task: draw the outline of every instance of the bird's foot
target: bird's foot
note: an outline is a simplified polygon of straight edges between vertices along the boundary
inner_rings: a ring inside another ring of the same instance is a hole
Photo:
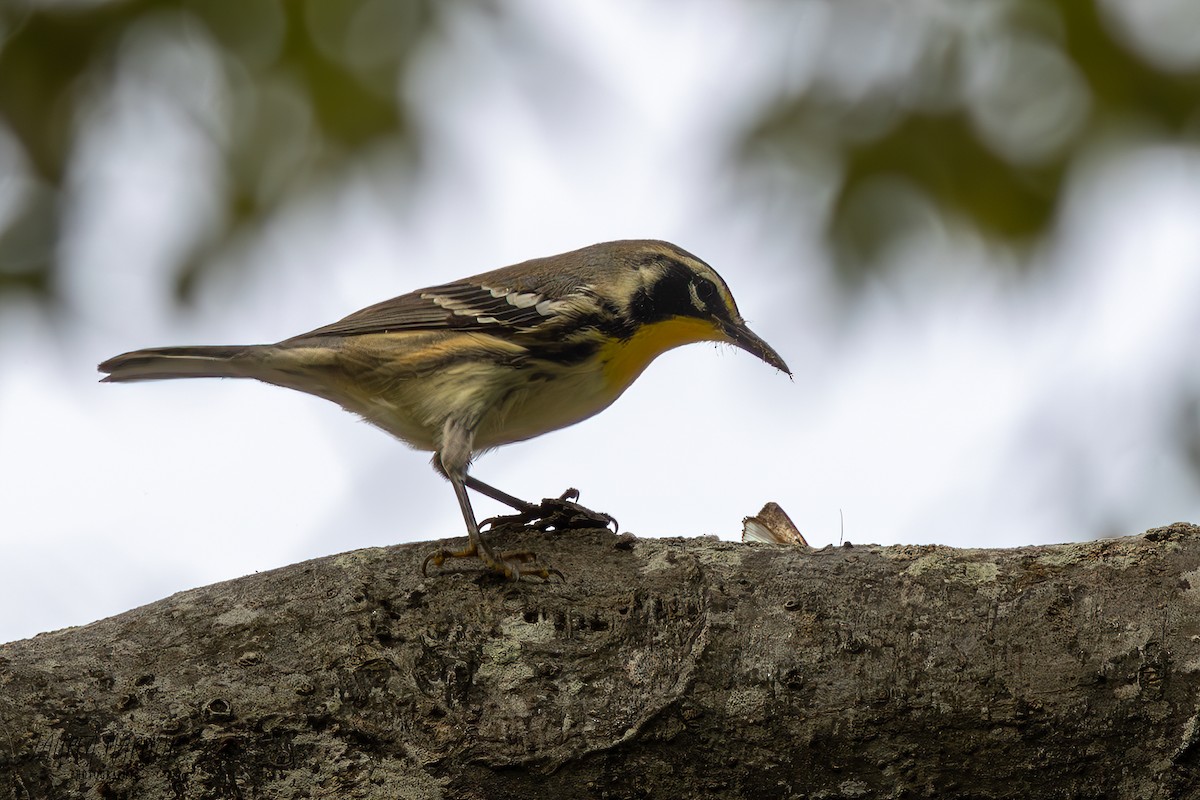
[[[542,532],[594,528],[607,528],[611,525],[615,533],[618,529],[617,520],[609,514],[593,511],[575,502],[579,496],[579,491],[571,487],[558,498],[546,498],[539,505],[530,504],[525,510],[512,514],[496,516],[483,521],[481,525],[488,525],[493,530],[512,526],[535,529]]]
[[[538,564],[536,554],[527,550],[503,552],[498,555],[485,546],[478,547],[473,543],[463,549],[455,551],[443,547],[429,554],[422,563],[422,575],[428,577],[427,567],[432,563],[436,567],[442,566],[447,559],[477,557],[490,572],[502,575],[507,579],[515,581],[524,576],[532,576],[547,580],[554,575],[565,582],[565,576],[558,569]]]

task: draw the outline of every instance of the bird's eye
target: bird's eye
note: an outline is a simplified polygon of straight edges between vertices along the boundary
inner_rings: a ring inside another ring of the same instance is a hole
[[[696,289],[697,295],[706,306],[712,305],[717,298],[717,291],[715,286],[710,282],[706,280],[701,280],[696,283]]]

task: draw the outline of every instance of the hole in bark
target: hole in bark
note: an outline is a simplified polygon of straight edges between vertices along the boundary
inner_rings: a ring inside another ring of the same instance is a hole
[[[222,698],[213,698],[205,707],[206,714],[211,718],[216,719],[224,719],[232,716],[231,704],[226,700]]]

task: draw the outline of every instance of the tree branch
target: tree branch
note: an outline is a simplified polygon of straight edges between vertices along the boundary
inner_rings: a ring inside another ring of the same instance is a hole
[[[499,535],[500,547],[531,547],[569,576],[565,583],[502,583],[478,572],[421,578],[419,566],[431,543],[362,550],[190,591],[97,623],[0,646],[0,797],[217,798],[605,796],[610,797],[1184,797],[1200,789],[1200,527],[1179,524],[1123,539],[1007,550],[859,546],[818,550],[693,539],[636,539],[599,532]]]

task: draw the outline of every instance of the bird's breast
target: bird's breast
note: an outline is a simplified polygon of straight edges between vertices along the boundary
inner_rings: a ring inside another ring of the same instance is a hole
[[[602,345],[596,355],[571,369],[526,367],[512,372],[512,387],[504,394],[505,400],[487,415],[476,436],[476,444],[483,449],[526,439],[582,421],[602,411],[614,402],[657,356],[678,346],[701,341],[715,341],[725,338],[715,326],[704,320],[689,318],[674,318],[644,326],[630,339],[608,342]]]

